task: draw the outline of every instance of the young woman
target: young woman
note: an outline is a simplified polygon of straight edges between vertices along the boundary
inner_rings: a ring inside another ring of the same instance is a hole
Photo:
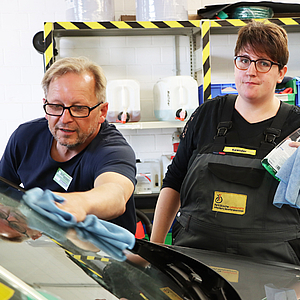
[[[235,70],[235,81],[238,92],[237,96],[229,95],[218,97],[203,104],[194,112],[183,131],[180,144],[176,155],[168,169],[157,204],[151,241],[163,244],[166,235],[175,217],[177,221],[173,227],[173,243],[177,245],[238,254],[276,261],[300,264],[300,220],[298,210],[287,205],[278,208],[273,205],[273,199],[278,183],[261,165],[261,159],[283,139],[300,126],[300,108],[282,103],[275,95],[276,85],[282,81],[287,71],[287,64],[289,55],[287,35],[284,29],[277,25],[252,21],[240,29],[236,45],[234,58]],[[290,145],[297,148],[298,142]]]

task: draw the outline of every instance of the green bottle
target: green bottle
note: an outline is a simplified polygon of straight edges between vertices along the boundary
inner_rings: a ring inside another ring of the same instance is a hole
[[[297,148],[288,146],[290,145],[288,144],[293,141],[297,141],[296,142],[300,141],[300,127],[296,130],[287,137],[282,141],[264,158],[263,158],[261,162],[263,167],[275,178],[279,180],[276,176],[276,174],[287,159],[295,152]]]

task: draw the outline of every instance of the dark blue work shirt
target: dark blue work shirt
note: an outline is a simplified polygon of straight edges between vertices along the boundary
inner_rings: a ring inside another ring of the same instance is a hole
[[[19,126],[10,138],[0,163],[0,175],[18,185],[22,183],[27,190],[36,187],[47,189],[58,192],[62,192],[87,191],[93,188],[95,179],[101,174],[107,172],[115,172],[128,177],[135,185],[136,179],[135,155],[134,152],[123,136],[114,126],[106,121],[102,124],[99,133],[85,149],[71,159],[65,162],[58,162],[52,159],[50,153],[53,137],[48,128],[48,122],[44,117],[36,120],[25,123]],[[135,230],[135,212],[133,196],[130,199],[127,203],[126,212],[121,216],[111,221],[134,232]],[[65,189],[53,179],[60,168],[70,176],[69,186]]]

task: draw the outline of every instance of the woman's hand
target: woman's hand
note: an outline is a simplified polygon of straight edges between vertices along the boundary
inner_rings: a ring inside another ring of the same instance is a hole
[[[300,142],[291,142],[290,141],[289,146],[292,147],[298,148],[300,146]]]

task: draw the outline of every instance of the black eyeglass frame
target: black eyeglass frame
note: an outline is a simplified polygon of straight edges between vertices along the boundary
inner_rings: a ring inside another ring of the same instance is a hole
[[[92,110],[93,110],[102,104],[104,102],[100,102],[95,105],[96,106],[90,107],[88,106],[74,105],[67,107],[64,106],[60,104],[55,104],[47,102],[47,99],[44,99],[45,102],[43,106],[44,110],[47,115],[54,116],[62,116],[65,110],[67,109],[72,117],[77,118],[85,118],[89,117],[90,114]],[[72,106],[73,107],[87,108],[88,110],[88,114],[85,116],[74,116],[71,111]],[[61,109],[63,109],[61,114],[51,114],[47,112],[46,107],[50,105],[53,105],[58,106],[63,108]]]
[[[234,56],[234,63],[237,69],[242,70],[248,70],[248,69],[253,61],[253,63],[254,63],[256,71],[260,73],[268,73],[271,69],[273,65],[278,65],[279,67],[283,66],[279,63],[277,63],[272,61],[268,59],[263,59],[251,60],[249,57],[241,55],[242,56]],[[267,61],[271,63],[269,70],[264,72],[260,71],[257,69],[257,65],[256,65],[258,61]],[[250,61],[249,65],[246,69],[242,69],[238,67],[236,61],[239,58],[245,58],[249,60]]]

